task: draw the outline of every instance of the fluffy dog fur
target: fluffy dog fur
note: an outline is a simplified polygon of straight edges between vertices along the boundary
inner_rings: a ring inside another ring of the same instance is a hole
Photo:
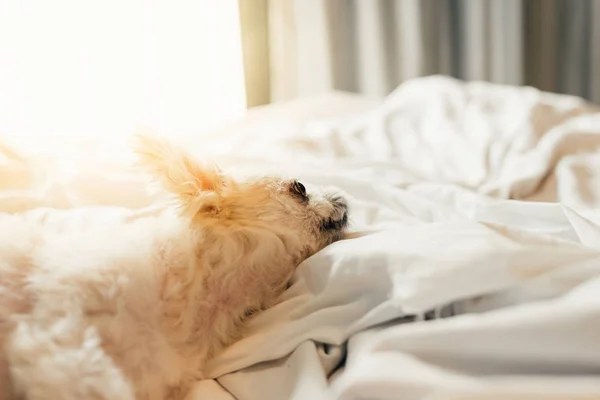
[[[114,400],[182,398],[193,381],[202,377],[202,369],[207,359],[239,336],[246,316],[273,304],[284,289],[296,266],[306,258],[341,237],[348,216],[345,199],[334,194],[304,193],[304,187],[296,182],[267,177],[237,181],[214,168],[203,166],[184,152],[163,141],[140,137],[137,146],[141,166],[149,172],[173,195],[174,203],[151,210],[123,213],[113,218],[99,211],[103,223],[93,224],[94,210],[36,210],[20,215],[0,215],[0,395],[8,399],[55,400],[107,399]],[[91,218],[82,224],[73,216],[78,215]]]

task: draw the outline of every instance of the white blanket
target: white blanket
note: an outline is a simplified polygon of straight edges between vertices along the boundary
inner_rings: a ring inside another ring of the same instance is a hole
[[[301,265],[283,302],[252,320],[248,336],[228,349],[210,365],[213,379],[197,383],[190,399],[409,399],[600,398],[600,294],[600,212],[593,211],[600,203],[600,110],[574,97],[542,93],[533,89],[460,82],[439,76],[408,81],[380,104],[340,94],[259,110],[241,122],[215,134],[180,139],[200,155],[217,158],[224,167],[247,172],[274,172],[293,175],[310,182],[340,187],[351,196],[353,238],[333,244]],[[60,142],[53,138],[6,138],[0,162],[0,210],[14,212],[45,205],[66,208],[88,205],[140,207],[154,201],[157,195],[144,191],[139,178],[126,170],[128,151],[119,137]]]

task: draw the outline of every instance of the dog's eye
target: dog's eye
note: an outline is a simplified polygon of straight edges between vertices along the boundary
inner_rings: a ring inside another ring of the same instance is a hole
[[[301,183],[297,181],[294,181],[291,186],[290,189],[292,192],[296,194],[301,196],[302,198],[306,198],[306,190],[305,186]]]

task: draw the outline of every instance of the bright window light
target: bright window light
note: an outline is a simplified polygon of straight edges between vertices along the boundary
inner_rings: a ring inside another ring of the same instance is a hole
[[[0,134],[27,135],[75,134],[80,135],[122,135],[131,133],[141,125],[167,133],[195,133],[208,130],[223,121],[239,117],[245,111],[245,97],[239,19],[237,0],[0,0]]]

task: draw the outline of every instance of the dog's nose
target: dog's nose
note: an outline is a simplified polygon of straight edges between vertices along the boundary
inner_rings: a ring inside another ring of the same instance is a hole
[[[341,211],[336,214],[341,217],[338,220],[343,221],[343,225],[344,227],[346,223],[348,218],[348,206],[346,202],[338,204],[334,206]]]
[[[347,201],[344,197],[337,195],[330,195],[332,196],[328,196],[328,199],[333,206],[335,208],[333,209],[347,211],[348,207]]]
[[[332,195],[327,197],[333,207],[333,211],[330,217],[331,222],[332,221],[335,228],[333,229],[342,229],[346,227],[348,220],[348,205],[347,200],[343,197],[339,195]]]
[[[340,229],[345,229],[348,224],[348,216],[347,205],[346,208],[343,213],[341,220],[339,221],[340,225]]]

